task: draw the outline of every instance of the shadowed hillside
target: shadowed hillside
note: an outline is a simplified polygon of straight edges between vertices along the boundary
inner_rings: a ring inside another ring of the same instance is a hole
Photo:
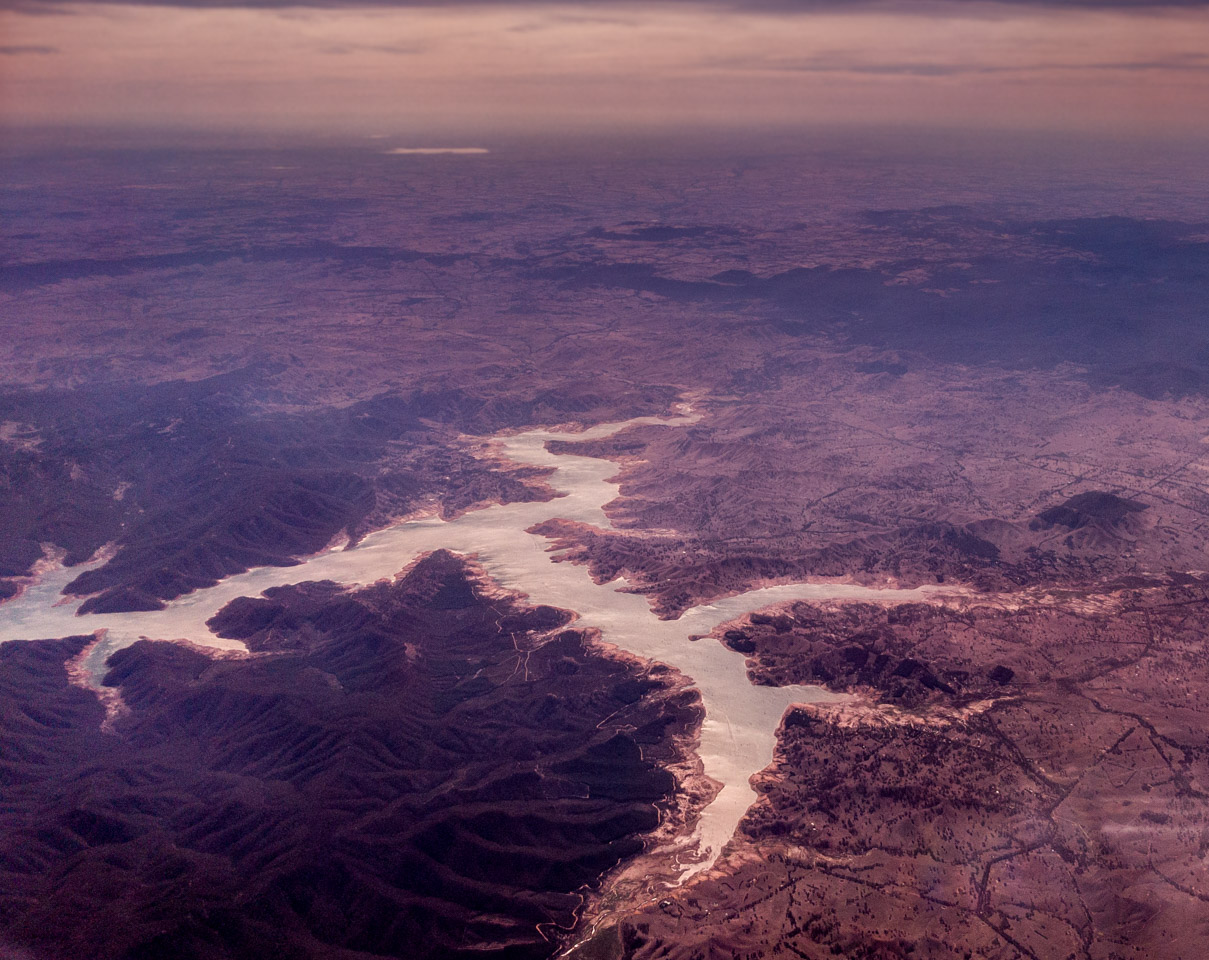
[[[99,731],[103,711],[91,694],[67,684],[62,662],[84,646],[84,638],[9,644],[0,650],[5,794],[0,816],[0,943],[22,944],[44,958],[393,957],[548,957],[560,930],[574,925],[584,886],[638,851],[677,785],[658,765],[673,760],[699,715],[695,694],[683,693],[667,674],[649,676],[591,650],[563,611],[482,598],[459,560],[442,552],[423,561],[401,581],[349,594],[330,584],[306,584],[231,606],[218,618],[226,632],[246,635],[252,649],[289,649],[252,658],[218,660],[182,646],[144,641],[113,656],[105,683],[117,687],[130,710],[110,736]]]

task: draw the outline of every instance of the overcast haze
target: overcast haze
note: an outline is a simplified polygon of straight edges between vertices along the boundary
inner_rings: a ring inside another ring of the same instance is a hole
[[[472,138],[516,130],[827,124],[885,124],[1081,131],[1144,136],[1197,134],[1209,112],[1209,16],[1204,5],[985,3],[872,4],[768,3],[740,10],[729,4],[665,3],[365,5],[56,4],[28,0],[0,5],[0,116],[10,125],[161,126],[223,130],[286,130]]]

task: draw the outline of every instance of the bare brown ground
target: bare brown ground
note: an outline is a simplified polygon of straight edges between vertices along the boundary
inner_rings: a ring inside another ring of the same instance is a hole
[[[1168,587],[1118,596],[1079,613],[1050,603],[1009,609],[989,603],[961,608],[796,607],[729,627],[728,644],[748,646],[753,677],[764,683],[810,680],[810,671],[831,671],[830,685],[857,692],[845,705],[797,707],[783,722],[775,763],[757,779],[760,795],[730,852],[707,877],[638,910],[610,930],[611,955],[644,958],[842,957],[1063,960],[1067,958],[1195,960],[1209,933],[1209,743],[1202,720],[1209,705],[1209,668],[1203,655],[1209,596],[1202,587]],[[921,685],[920,676],[931,676],[941,687]],[[853,668],[841,676],[835,661]]]

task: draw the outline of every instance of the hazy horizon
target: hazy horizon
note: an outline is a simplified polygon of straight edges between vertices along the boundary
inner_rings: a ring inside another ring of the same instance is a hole
[[[482,146],[465,138],[518,135],[729,130],[792,130],[810,127],[1033,131],[1070,136],[1176,140],[1196,134],[1209,110],[1209,11],[1204,5],[996,3],[968,0],[928,3],[768,3],[749,8],[690,0],[642,6],[627,3],[345,4],[164,4],[56,3],[24,0],[0,4],[0,124],[8,128],[153,129],[272,135],[415,137],[397,146]]]

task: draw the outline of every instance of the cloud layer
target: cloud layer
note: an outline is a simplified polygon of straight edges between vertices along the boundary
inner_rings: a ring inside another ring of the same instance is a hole
[[[1204,2],[1163,8],[1117,0],[1048,3],[971,1],[834,3],[769,0],[763,8],[681,0],[641,5],[607,0],[583,3],[415,2],[277,8],[278,0],[219,7],[211,0],[176,0],[175,4],[85,2],[59,6],[47,0],[23,0],[27,9],[0,12],[0,123],[310,130],[388,133],[415,147],[485,143],[484,132],[589,128],[799,127],[810,124],[885,124],[953,127],[1186,133],[1200,130],[1209,110],[1209,13]],[[429,143],[411,136],[419,130],[433,134]]]

